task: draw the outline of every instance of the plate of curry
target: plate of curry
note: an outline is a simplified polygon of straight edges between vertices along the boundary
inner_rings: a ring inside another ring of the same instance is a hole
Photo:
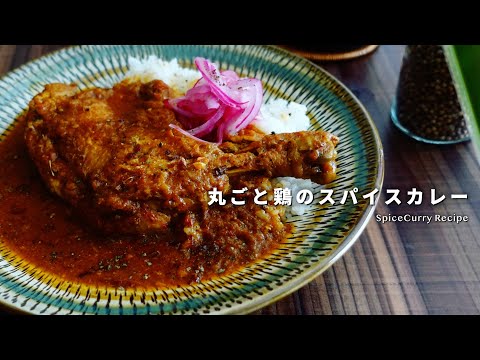
[[[280,48],[264,46],[80,46],[65,49],[33,61],[7,74],[0,81],[0,303],[15,310],[36,314],[235,314],[252,312],[296,290],[327,269],[351,247],[362,231],[375,208],[363,195],[381,188],[383,180],[383,154],[380,140],[372,120],[362,105],[347,88],[321,68]],[[234,69],[243,75],[261,79],[266,99],[279,97],[307,105],[311,131],[301,134],[270,134],[264,137],[244,132],[241,141],[230,140],[219,146],[200,142],[193,147],[192,141],[161,123],[175,121],[175,117],[156,106],[166,90],[162,84],[122,85],[129,57],[144,58],[150,54],[165,59],[177,58],[182,66],[194,68],[193,58],[202,56],[218,63],[221,69]],[[337,173],[335,179],[317,187],[313,194],[316,202],[306,214],[285,219],[282,210],[270,205],[259,206],[250,201],[244,206],[227,205],[203,211],[192,198],[207,196],[208,189],[228,181],[235,188],[272,189],[271,177],[292,175],[284,170],[293,168],[294,156],[307,142],[330,146],[324,131],[335,135]],[[358,202],[341,204],[343,193],[358,188]],[[321,189],[332,190],[334,203],[318,204]],[[99,123],[100,113],[107,113]]]

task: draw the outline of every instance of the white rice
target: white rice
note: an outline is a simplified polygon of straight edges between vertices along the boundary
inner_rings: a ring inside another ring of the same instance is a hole
[[[288,133],[307,130],[310,124],[310,120],[306,114],[307,112],[307,107],[301,104],[293,102],[289,102],[283,99],[270,99],[267,103],[262,105],[260,116],[255,119],[252,123],[260,130],[267,134],[274,133]]]
[[[180,66],[177,59],[175,58],[170,61],[166,61],[158,58],[155,56],[150,56],[147,58],[142,60],[131,57],[128,58],[129,69],[125,77],[136,81],[147,82],[157,79],[162,80],[180,96],[185,94],[187,90],[191,88],[200,77],[200,75],[198,71],[186,68]]]
[[[176,92],[178,96],[184,95],[188,89],[190,89],[200,77],[199,71],[181,67],[176,58],[169,61],[162,60],[152,55],[145,59],[140,59],[129,57],[128,61],[129,67],[126,77],[135,81],[148,82],[157,79],[162,80]],[[293,102],[289,102],[283,99],[270,99],[267,103],[262,105],[259,116],[252,123],[260,130],[267,134],[273,133],[287,133],[308,130],[310,124],[310,120],[306,114],[307,110],[306,106]]]
[[[154,56],[150,56],[144,60],[131,57],[128,59],[129,69],[125,77],[136,81],[147,82],[158,79],[163,81],[174,90],[177,95],[181,96],[185,94],[187,90],[191,88],[200,77],[199,71],[181,67],[176,58],[170,61],[165,61]],[[267,134],[274,133],[287,133],[308,130],[310,123],[307,113],[307,107],[301,104],[293,102],[289,102],[283,99],[270,99],[267,103],[262,105],[259,117],[252,122],[257,128]],[[306,213],[311,205],[299,204],[296,200],[296,196],[299,190],[307,189],[313,192],[315,187],[320,186],[310,180],[299,179],[291,177],[282,177],[273,180],[277,187],[289,188],[292,192],[292,206],[286,206],[286,217],[288,218],[294,215],[302,215]]]
[[[291,190],[292,200],[292,205],[286,207],[286,217],[288,218],[294,215],[303,215],[307,213],[313,202],[309,205],[303,204],[298,203],[297,199],[297,195],[300,190],[310,190],[313,194],[316,188],[320,186],[308,179],[300,179],[292,177],[279,177],[273,180],[274,187],[278,187],[287,188]]]

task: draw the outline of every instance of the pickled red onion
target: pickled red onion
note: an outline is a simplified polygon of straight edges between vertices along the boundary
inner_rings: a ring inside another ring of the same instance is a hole
[[[176,113],[177,118],[184,128],[184,130],[172,124],[171,127],[176,129],[186,135],[195,138],[212,139],[216,138],[217,143],[221,143],[226,135],[236,133],[250,124],[258,114],[263,100],[263,90],[261,81],[253,78],[240,78],[233,70],[220,71],[214,64],[203,58],[196,57],[195,63],[203,77],[181,98],[167,100],[166,105]]]

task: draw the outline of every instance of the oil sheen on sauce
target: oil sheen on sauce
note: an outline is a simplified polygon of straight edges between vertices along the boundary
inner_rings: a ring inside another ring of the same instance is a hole
[[[241,251],[215,251],[208,249],[200,253],[186,255],[172,233],[165,233],[147,236],[125,237],[108,237],[98,233],[81,222],[66,203],[51,194],[43,184],[35,167],[29,156],[23,137],[25,125],[25,121],[21,118],[0,143],[0,241],[19,257],[45,272],[52,274],[57,278],[93,285],[102,285],[112,287],[139,288],[157,288],[188,284],[228,273],[269,253],[286,237],[287,227],[264,234],[265,224],[249,221],[242,241],[230,239],[235,238],[234,221],[229,221],[229,231],[222,231],[222,225],[217,224],[208,230],[222,248],[236,250],[234,246],[241,246]],[[235,215],[235,219],[250,216],[252,209],[245,208]]]

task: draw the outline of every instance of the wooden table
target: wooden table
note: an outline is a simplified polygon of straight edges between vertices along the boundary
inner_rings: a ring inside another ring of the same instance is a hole
[[[348,86],[364,104],[372,116],[381,135],[384,147],[386,167],[384,189],[400,189],[405,199],[406,192],[413,187],[423,191],[427,197],[419,207],[413,207],[405,204],[385,206],[385,195],[381,198],[375,214],[387,215],[391,214],[400,215],[405,213],[450,215],[454,213],[467,216],[471,219],[466,223],[406,223],[392,222],[381,224],[372,218],[366,229],[352,249],[328,270],[302,289],[270,306],[256,312],[256,314],[480,314],[480,168],[474,157],[471,143],[446,146],[427,145],[415,141],[402,134],[392,123],[389,116],[391,102],[394,96],[404,47],[383,45],[372,55],[354,60],[321,65]],[[0,46],[0,75],[28,61],[61,47],[57,46]],[[437,194],[447,194],[447,200],[435,206],[430,205],[429,194],[431,188],[436,188]],[[449,200],[448,195],[453,193],[468,193],[468,200]]]

